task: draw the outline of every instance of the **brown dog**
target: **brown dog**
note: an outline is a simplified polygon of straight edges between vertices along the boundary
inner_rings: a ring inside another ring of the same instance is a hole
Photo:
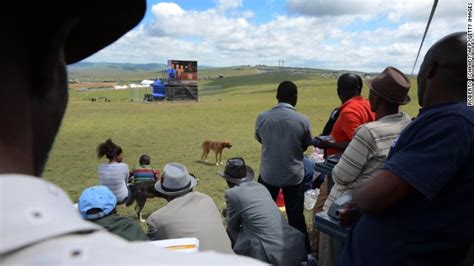
[[[201,148],[202,146],[203,152],[201,158],[202,161],[206,161],[207,163],[207,158],[210,151],[210,150],[214,151],[216,158],[216,165],[223,164],[222,161],[222,153],[224,148],[229,148],[229,149],[233,146],[228,142],[223,142],[207,140],[202,143]]]

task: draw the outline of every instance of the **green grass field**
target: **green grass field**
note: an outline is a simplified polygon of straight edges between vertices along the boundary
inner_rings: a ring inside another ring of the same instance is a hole
[[[97,165],[105,159],[98,160],[96,154],[96,146],[109,137],[124,149],[124,161],[131,167],[137,165],[139,156],[144,153],[151,155],[153,167],[160,169],[168,162],[178,162],[187,166],[188,170],[199,178],[199,183],[195,190],[209,194],[220,208],[223,203],[223,195],[227,184],[215,173],[224,167],[200,162],[201,150],[200,145],[205,139],[230,141],[234,147],[223,152],[223,160],[235,156],[241,156],[258,173],[260,158],[260,145],[254,138],[254,125],[257,115],[276,104],[275,94],[278,83],[284,80],[291,80],[297,84],[299,91],[297,110],[310,118],[313,126],[313,135],[317,135],[322,129],[332,109],[340,104],[336,91],[336,79],[317,76],[282,72],[262,73],[237,73],[233,76],[231,71],[227,71],[224,79],[211,79],[200,82],[199,86],[222,86],[222,100],[205,100],[210,95],[203,91],[199,93],[204,96],[200,102],[159,102],[147,103],[129,102],[130,91],[113,91],[79,92],[71,91],[68,108],[44,173],[44,178],[61,186],[75,202],[84,188],[98,184]],[[412,88],[410,94],[413,101],[402,109],[413,116],[418,112],[416,96],[416,82],[412,79]],[[147,202],[144,211],[144,217],[165,203],[164,199],[152,199]],[[88,97],[109,97],[112,102],[89,102]],[[118,213],[134,216],[133,208],[121,208]],[[364,85],[363,94],[367,96],[368,90]],[[214,163],[212,152],[209,158]]]

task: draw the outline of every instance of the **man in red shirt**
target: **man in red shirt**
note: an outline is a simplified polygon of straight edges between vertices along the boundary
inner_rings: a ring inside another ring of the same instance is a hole
[[[318,142],[315,146],[319,148],[327,149],[327,155],[339,154],[343,152],[351,140],[354,132],[356,128],[365,123],[375,121],[375,114],[371,111],[369,101],[360,95],[362,87],[362,80],[358,75],[350,73],[345,73],[339,77],[337,85],[337,92],[342,104],[339,108],[339,116],[332,129],[331,134],[335,138],[335,143],[331,143],[327,141],[317,138]]]
[[[358,75],[350,73],[345,73],[338,78],[337,87],[337,92],[342,104],[338,109],[339,115],[335,122],[330,135],[334,136],[334,143],[316,137],[313,146],[326,150],[326,156],[337,154],[342,154],[352,139],[355,130],[361,125],[370,122],[375,121],[375,114],[371,110],[369,101],[364,98],[361,94],[363,85],[362,80]],[[328,178],[326,177],[320,187],[320,193],[312,213],[316,213],[321,211],[328,196],[329,191],[328,182]],[[319,231],[315,230],[313,235],[312,250],[316,253],[319,240]]]

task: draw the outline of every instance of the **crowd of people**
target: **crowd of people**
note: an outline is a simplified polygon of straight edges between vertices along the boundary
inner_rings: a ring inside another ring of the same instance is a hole
[[[254,136],[261,145],[261,162],[256,183],[254,170],[240,156],[228,159],[224,171],[219,174],[229,187],[225,192],[226,207],[224,224],[222,214],[209,196],[193,190],[199,183],[183,164],[166,163],[162,173],[152,168],[150,156],[142,155],[137,168],[131,171],[123,161],[122,148],[108,139],[97,147],[98,158],[106,157],[109,162],[98,165],[99,185],[85,189],[78,200],[78,210],[61,188],[40,178],[66,108],[67,98],[66,64],[78,62],[112,43],[136,25],[144,15],[145,1],[104,0],[83,4],[70,1],[47,1],[35,6],[34,11],[26,14],[21,3],[12,3],[7,15],[1,17],[2,33],[6,36],[0,47],[7,71],[2,71],[0,77],[5,88],[0,91],[6,101],[0,107],[0,121],[5,125],[0,133],[0,180],[2,217],[0,221],[0,265],[21,264],[70,265],[75,264],[184,264],[295,265],[315,263],[317,257],[318,265],[449,265],[472,264],[474,233],[474,133],[474,109],[466,105],[466,32],[453,33],[436,42],[427,52],[417,77],[420,112],[413,120],[399,108],[409,102],[410,80],[399,70],[390,66],[368,82],[369,100],[361,96],[363,81],[357,74],[345,73],[338,78],[336,90],[342,104],[333,111],[323,133],[334,137],[334,142],[313,135],[310,120],[296,111],[298,88],[292,81],[282,81],[276,90],[277,106],[257,116]],[[311,146],[325,150],[325,156],[342,155],[331,175],[324,177],[314,212],[324,211],[342,194],[352,192],[353,200],[338,212],[341,226],[352,228],[345,243],[323,233],[310,241],[303,213],[305,182],[305,151]],[[147,232],[132,218],[120,216],[116,210],[117,204],[128,204],[134,192],[127,183],[152,182],[155,192],[167,200],[167,204],[149,215]],[[191,255],[156,248],[147,241],[196,236],[199,240],[200,252]],[[282,216],[275,203],[279,190],[284,194],[287,219]]]

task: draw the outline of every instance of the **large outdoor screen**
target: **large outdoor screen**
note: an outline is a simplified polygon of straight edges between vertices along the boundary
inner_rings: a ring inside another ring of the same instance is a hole
[[[173,83],[175,82],[179,84],[189,84],[189,85],[193,84],[197,85],[197,61],[172,60],[168,60],[168,69],[167,73],[169,81]]]

